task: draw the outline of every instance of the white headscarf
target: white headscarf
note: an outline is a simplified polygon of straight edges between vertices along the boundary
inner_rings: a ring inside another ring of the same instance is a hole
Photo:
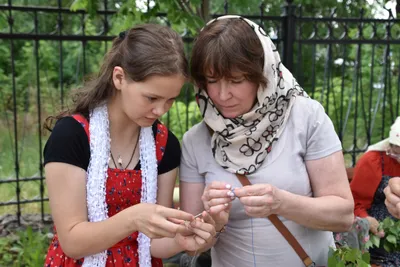
[[[209,21],[207,25],[222,19],[240,19],[247,23],[252,28],[259,39],[264,51],[264,60],[263,73],[267,81],[266,87],[260,86],[257,93],[257,103],[255,107],[247,113],[233,119],[225,119],[219,112],[205,90],[196,89],[200,110],[203,115],[205,123],[214,131],[211,143],[213,155],[216,161],[229,172],[243,174],[250,174],[255,172],[261,165],[272,148],[273,143],[278,140],[285,126],[294,102],[297,96],[308,96],[305,92],[299,85],[291,73],[282,63],[278,52],[275,46],[271,40],[260,26],[249,20],[239,16],[228,15]]]
[[[394,123],[391,127],[389,134],[389,138],[383,140],[373,145],[369,146],[367,151],[385,151],[389,148],[390,144],[400,146],[400,117],[397,117],[397,118]]]

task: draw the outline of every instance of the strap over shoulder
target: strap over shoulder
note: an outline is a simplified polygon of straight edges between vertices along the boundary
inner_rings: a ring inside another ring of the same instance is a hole
[[[72,117],[82,125],[87,135],[89,142],[90,142],[89,124],[88,120],[82,115],[80,114],[73,114]]]
[[[157,126],[155,138],[156,144],[156,155],[158,164],[160,164],[161,161],[164,155],[168,139],[168,130],[166,126],[161,123],[158,123]]]
[[[292,247],[303,262],[306,267],[311,267],[315,266],[315,264],[308,255],[297,240],[289,230],[277,216],[277,215],[273,214],[268,216],[268,218],[271,222],[277,229]],[[251,183],[247,177],[243,175],[239,174],[235,174],[243,186],[251,185]]]

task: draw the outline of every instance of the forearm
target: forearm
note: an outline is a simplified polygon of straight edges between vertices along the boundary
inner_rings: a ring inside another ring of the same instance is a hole
[[[132,222],[132,220],[128,219],[127,210],[121,212],[104,221],[98,222],[81,222],[72,227],[68,233],[59,237],[61,246],[65,254],[70,257],[76,259],[101,252],[111,247],[137,230]]]
[[[354,220],[352,200],[345,199],[337,196],[309,197],[298,195],[285,191],[281,191],[282,197],[282,203],[277,213],[281,216],[307,227],[319,230],[342,232],[348,230]]]
[[[163,238],[159,239],[153,239],[151,242],[151,254],[153,257],[160,258],[168,258],[172,256],[177,254],[183,250],[175,240],[174,238]]]

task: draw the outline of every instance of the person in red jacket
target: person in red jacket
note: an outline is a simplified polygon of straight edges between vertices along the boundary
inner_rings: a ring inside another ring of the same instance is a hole
[[[384,189],[388,186],[390,179],[400,175],[400,118],[399,116],[391,127],[389,138],[379,142],[369,147],[367,152],[359,159],[355,168],[353,179],[350,185],[353,194],[355,205],[355,216],[368,219],[370,227],[370,232],[381,237],[385,234],[381,231],[378,231],[379,221],[383,221],[387,217],[392,217],[385,204],[385,196]],[[385,253],[374,249],[371,251],[371,257],[379,258],[379,264],[382,266],[400,266],[400,253]]]

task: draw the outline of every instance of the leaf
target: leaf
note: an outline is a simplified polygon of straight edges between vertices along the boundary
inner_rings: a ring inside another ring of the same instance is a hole
[[[384,245],[384,249],[388,252],[392,252],[393,248],[392,250],[392,246],[389,242],[385,242]]]
[[[358,250],[356,249],[352,249],[346,253],[344,259],[347,261],[354,263],[356,262],[357,254]]]
[[[88,3],[84,0],[73,0],[75,1],[71,4],[70,9],[75,12],[75,11],[80,10],[86,10],[87,4]]]
[[[335,257],[333,256],[331,257],[329,257],[328,260],[328,267],[336,267],[337,265],[337,261]]]
[[[379,247],[380,245],[380,238],[378,236],[374,235],[370,235],[370,240],[375,247]]]
[[[366,252],[362,254],[362,260],[365,262],[369,264],[370,262],[370,253],[368,252]]]
[[[397,242],[397,240],[395,236],[393,235],[388,235],[386,238],[386,240],[392,244],[394,244],[394,246]]]

